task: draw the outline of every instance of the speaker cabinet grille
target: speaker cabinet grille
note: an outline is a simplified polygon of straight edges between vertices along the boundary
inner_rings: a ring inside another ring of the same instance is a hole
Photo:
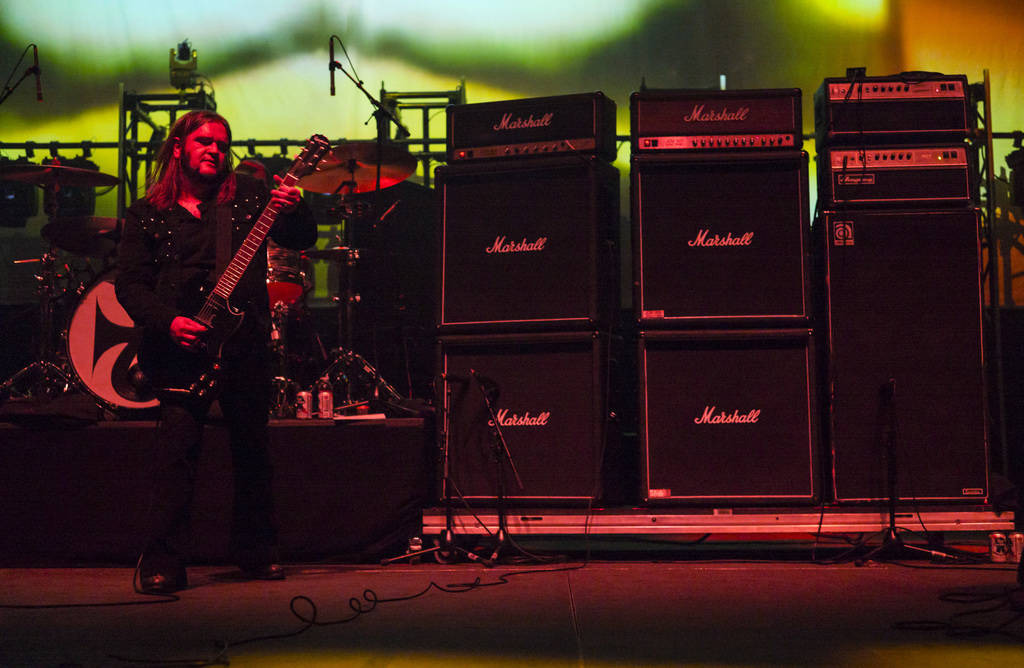
[[[475,336],[443,336],[440,341],[441,380],[438,404],[444,407],[444,419],[439,422],[445,462],[441,493],[470,500],[496,501],[501,481],[505,498],[516,503],[558,502],[577,503],[595,498],[600,493],[600,468],[607,430],[607,339],[591,332],[566,332]],[[485,391],[491,399],[500,430],[524,487],[520,488],[491,428],[491,413],[484,399]],[[503,476],[499,477],[498,459],[502,459]]]
[[[824,249],[828,277],[827,290],[832,483],[835,500],[856,502],[888,499],[887,456],[891,436],[896,465],[898,499],[983,502],[989,493],[981,328],[978,221],[975,209],[942,211],[825,212]]]
[[[593,329],[605,324],[618,308],[618,171],[613,167],[591,158],[576,156],[514,163],[463,164],[439,168],[436,173],[441,200],[441,278],[438,325],[442,332],[473,332],[553,329]]]
[[[676,332],[647,330],[640,340],[640,432],[642,443],[643,495],[648,502],[723,504],[812,503],[818,496],[816,460],[818,422],[816,395],[813,391],[813,348],[810,330],[764,330],[760,331]]]
[[[770,156],[730,156],[720,159],[688,157],[669,159],[659,156],[634,156],[632,169],[633,253],[636,317],[646,327],[735,326],[759,328],[771,323],[804,325],[808,316],[808,293],[806,279],[808,220],[807,154],[792,152]]]

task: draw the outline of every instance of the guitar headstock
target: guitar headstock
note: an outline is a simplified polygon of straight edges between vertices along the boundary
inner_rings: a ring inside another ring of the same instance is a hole
[[[313,172],[318,164],[327,154],[331,149],[329,141],[322,135],[317,134],[310,137],[300,154],[298,155],[289,171],[294,178],[298,179]]]

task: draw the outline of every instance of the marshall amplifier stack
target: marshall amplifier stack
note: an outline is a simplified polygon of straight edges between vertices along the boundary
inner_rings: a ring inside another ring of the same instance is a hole
[[[824,212],[815,222],[815,245],[822,269],[818,285],[825,317],[825,380],[832,497],[838,502],[987,502],[988,473],[982,347],[978,214],[974,207],[975,173],[966,141],[969,129],[966,77],[927,73],[908,73],[894,76],[826,79],[815,95],[815,124],[818,147],[818,199]]]
[[[610,429],[608,425],[608,327],[619,311],[619,174],[611,162],[615,156],[615,103],[600,92],[448,107],[448,165],[435,170],[440,207],[438,325],[439,364],[438,405],[444,408],[438,435],[444,455],[441,489],[445,499],[461,498],[487,502],[504,498],[515,504],[585,503],[601,495],[600,467]]]
[[[732,506],[738,504],[812,504],[818,497],[815,379],[808,276],[809,222],[807,155],[802,150],[801,92],[797,89],[729,91],[646,90],[631,96],[631,188],[634,313],[638,326],[638,389],[642,495],[644,502]]]

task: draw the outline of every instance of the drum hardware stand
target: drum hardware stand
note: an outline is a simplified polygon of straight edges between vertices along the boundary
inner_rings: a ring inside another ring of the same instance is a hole
[[[330,361],[324,374],[330,377],[334,383],[343,382],[345,386],[344,403],[337,409],[344,411],[375,403],[382,403],[400,410],[407,410],[401,404],[403,397],[390,384],[386,382],[377,370],[353,350],[353,335],[354,305],[361,301],[361,296],[353,291],[353,276],[360,257],[360,250],[348,247],[350,223],[347,219],[342,232],[336,239],[339,245],[325,258],[339,265],[336,294],[333,299],[337,309],[337,335],[338,347],[331,351]],[[338,189],[342,197],[342,206],[347,212],[356,210],[349,200],[355,181],[345,181]],[[368,398],[357,398],[352,389],[357,381],[369,382],[371,393]],[[415,415],[417,411],[408,410]]]
[[[42,269],[36,276],[39,301],[39,333],[40,339],[37,359],[8,378],[0,386],[0,398],[9,397],[13,387],[23,379],[35,375],[34,382],[24,396],[52,398],[68,392],[75,388],[77,384],[63,362],[59,363],[52,348],[54,322],[53,303],[59,279],[67,277],[58,273],[56,249],[52,246],[40,259],[15,261],[17,263],[40,262]]]
[[[880,387],[880,400],[885,418],[884,432],[882,436],[886,461],[888,525],[882,535],[883,543],[858,559],[856,564],[862,564],[868,561],[891,560],[926,554],[934,558],[938,557],[954,559],[953,555],[936,550],[907,544],[900,536],[896,521],[896,506],[898,493],[896,456],[897,452],[898,421],[896,415],[895,399],[896,393],[896,379],[891,377]]]

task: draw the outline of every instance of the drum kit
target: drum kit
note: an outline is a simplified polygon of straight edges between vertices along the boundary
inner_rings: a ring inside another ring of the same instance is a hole
[[[58,210],[47,210],[48,220],[40,232],[49,249],[40,257],[16,262],[38,264],[39,340],[37,359],[0,384],[0,401],[8,397],[49,398],[84,389],[100,407],[121,418],[158,406],[157,400],[140,388],[135,358],[141,334],[116,298],[113,285],[117,274],[116,247],[120,232],[120,220],[90,216],[62,216]],[[351,226],[341,225],[342,233],[327,247],[298,252],[269,244],[267,286],[272,322],[271,350],[277,361],[275,384],[278,392],[271,411],[274,417],[295,417],[296,395],[314,379],[328,378],[336,390],[338,411],[364,409],[375,404],[399,406],[404,399],[366,360],[352,350],[353,307],[359,300],[351,281],[361,254],[345,233]],[[392,145],[359,141],[342,143],[332,149],[315,171],[298,181],[297,186],[309,192],[340,196],[339,214],[351,218],[367,213],[352,196],[377,191],[400,183],[415,171],[416,161],[407,150]],[[47,199],[62,187],[97,188],[117,185],[118,178],[95,170],[73,167],[16,163],[0,165],[0,180],[32,184],[47,190]],[[325,350],[314,328],[298,338],[288,332],[298,323],[309,323],[306,301],[312,287],[312,262],[325,259],[334,269],[333,302],[337,312],[337,349]],[[66,255],[83,260],[85,269],[74,269]]]

